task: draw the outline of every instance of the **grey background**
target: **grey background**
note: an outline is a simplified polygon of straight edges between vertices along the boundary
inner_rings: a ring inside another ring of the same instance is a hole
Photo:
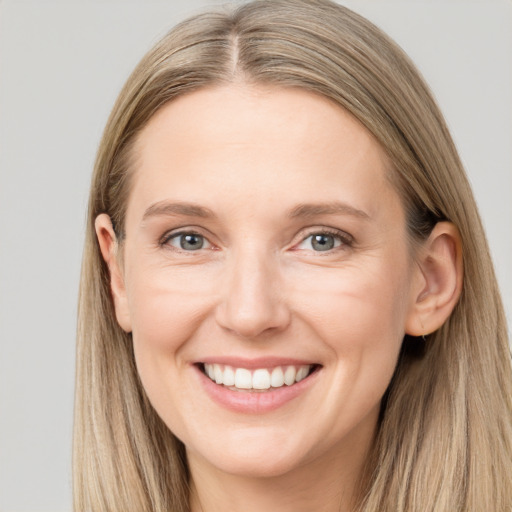
[[[203,7],[223,3],[199,1],[32,1],[0,1],[0,512],[58,512],[71,510],[70,460],[74,366],[74,338],[78,282],[88,184],[98,141],[112,104],[124,80],[145,51],[177,21]],[[430,84],[444,112],[470,176],[485,223],[510,321],[512,314],[512,7],[510,0],[416,1],[357,0],[342,2],[370,18],[396,39],[413,58]]]

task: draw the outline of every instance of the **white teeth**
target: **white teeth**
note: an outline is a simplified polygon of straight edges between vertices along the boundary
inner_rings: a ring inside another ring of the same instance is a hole
[[[235,384],[235,373],[232,367],[230,366],[225,366],[224,371],[223,380],[223,384],[226,386],[234,386]]]
[[[289,386],[295,383],[296,373],[295,367],[291,366],[288,366],[285,371],[284,374],[284,383]]]
[[[223,372],[221,368],[218,364],[214,364],[214,379],[217,384],[223,384]]]
[[[299,382],[305,378],[308,374],[309,369],[307,367],[301,366],[303,367],[300,367],[296,374],[295,381],[298,382]]]
[[[252,377],[252,389],[269,389],[271,384],[270,381],[270,375],[267,369],[256,369]]]
[[[252,378],[250,370],[245,369],[241,368],[237,368],[235,372],[235,387],[242,389],[252,389]]]
[[[278,388],[285,385],[290,386],[302,380],[308,376],[311,369],[311,365],[302,365],[297,367],[292,365],[284,367],[279,366],[271,369],[260,368],[253,371],[243,368],[234,368],[228,365],[214,364],[204,364],[204,370],[211,380],[221,385],[247,390],[251,389],[260,390],[266,390],[272,388]]]
[[[271,386],[276,388],[278,387],[282,387],[284,384],[284,376],[283,371],[281,367],[277,367],[273,369],[271,376]]]

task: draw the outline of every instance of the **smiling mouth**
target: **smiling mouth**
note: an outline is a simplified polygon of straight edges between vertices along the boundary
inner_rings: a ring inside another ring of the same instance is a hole
[[[321,367],[318,364],[277,366],[272,368],[262,368],[251,370],[244,368],[237,368],[229,365],[201,363],[199,366],[201,370],[211,381],[235,391],[255,391],[260,392],[292,386],[297,383],[307,378]]]

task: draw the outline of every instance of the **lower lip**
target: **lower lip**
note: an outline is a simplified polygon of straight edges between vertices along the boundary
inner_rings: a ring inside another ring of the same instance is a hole
[[[237,391],[215,383],[207,376],[203,372],[200,368],[196,366],[202,385],[207,393],[214,402],[232,411],[247,414],[259,414],[273,411],[283,406],[308,390],[313,385],[319,371],[315,371],[306,378],[301,381],[290,386],[285,386],[278,388],[271,388],[266,391]]]

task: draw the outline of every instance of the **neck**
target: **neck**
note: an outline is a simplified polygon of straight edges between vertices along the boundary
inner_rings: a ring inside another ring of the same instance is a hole
[[[278,510],[282,512],[308,512],[315,510],[326,512],[348,512],[354,510],[354,505],[358,500],[357,491],[368,452],[368,445],[353,448],[347,453],[333,450],[282,475],[267,477],[256,477],[230,474],[212,466],[199,456],[188,454],[191,479],[191,512],[224,512],[228,510],[235,512],[261,512],[261,510]]]

